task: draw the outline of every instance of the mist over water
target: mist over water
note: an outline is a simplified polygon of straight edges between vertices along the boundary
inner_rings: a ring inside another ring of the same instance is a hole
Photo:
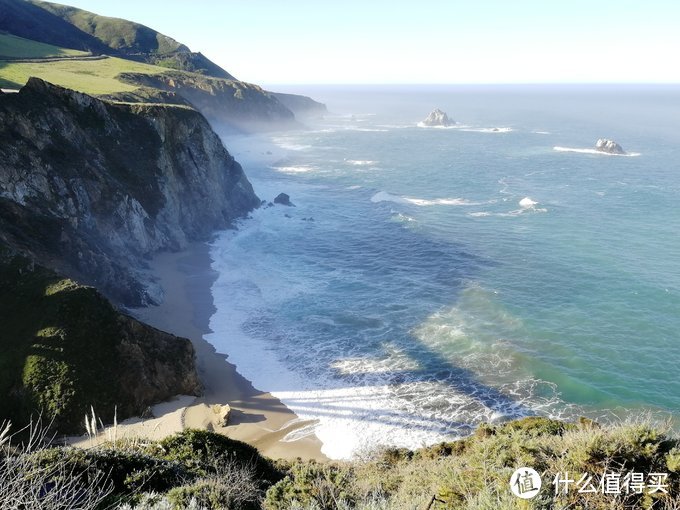
[[[385,444],[412,447],[469,433],[477,424],[531,414],[598,417],[651,411],[675,414],[680,408],[680,380],[674,375],[680,359],[680,238],[680,181],[677,177],[680,135],[674,124],[680,116],[680,92],[671,87],[318,87],[281,91],[305,93],[327,104],[331,115],[309,123],[309,130],[256,137],[225,138],[225,144],[243,165],[259,196],[267,201],[285,191],[296,206],[261,208],[235,230],[223,233],[213,244],[214,267],[221,274],[212,289],[217,309],[208,338],[256,387],[273,392],[302,417],[320,420],[314,428],[330,457],[345,457],[366,446]],[[459,123],[451,129],[421,128],[416,124],[437,106]],[[588,152],[600,137],[612,138],[637,157],[614,157]]]

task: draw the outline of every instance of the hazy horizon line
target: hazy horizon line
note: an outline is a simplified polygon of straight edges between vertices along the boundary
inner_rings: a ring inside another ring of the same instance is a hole
[[[665,87],[680,86],[680,82],[574,82],[468,82],[405,82],[401,83],[391,82],[297,82],[270,82],[266,81],[250,82],[247,80],[238,80],[241,81],[260,84],[267,87],[272,86],[614,86],[661,86]]]

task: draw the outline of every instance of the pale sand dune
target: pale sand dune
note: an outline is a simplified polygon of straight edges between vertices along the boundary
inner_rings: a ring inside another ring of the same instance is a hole
[[[251,383],[240,375],[230,363],[202,338],[208,331],[209,318],[214,311],[210,287],[216,276],[210,268],[209,248],[203,244],[197,244],[180,253],[159,255],[150,263],[166,293],[163,305],[132,310],[136,317],[159,329],[191,339],[196,350],[199,374],[204,385],[204,394],[200,397],[179,396],[171,401],[153,407],[154,418],[145,420],[131,419],[119,424],[117,438],[145,437],[151,439],[159,439],[187,428],[201,428],[215,431],[256,446],[261,453],[272,458],[292,459],[296,458],[326,460],[321,451],[321,443],[312,432],[305,433],[313,423],[300,420],[296,415],[270,394],[254,388]],[[232,411],[228,427],[220,427],[218,416],[213,410],[213,405],[230,404]],[[103,433],[93,442],[85,438],[73,438],[70,442],[83,446],[106,440],[108,434]],[[301,439],[290,440],[291,432],[300,431]]]

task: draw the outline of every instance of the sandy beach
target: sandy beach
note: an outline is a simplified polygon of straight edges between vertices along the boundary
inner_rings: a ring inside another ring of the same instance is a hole
[[[130,419],[119,424],[116,433],[118,438],[144,437],[151,439],[159,439],[187,428],[208,429],[255,446],[263,454],[271,458],[326,460],[321,451],[322,444],[315,435],[295,433],[314,424],[299,419],[296,415],[271,394],[257,389],[227,361],[228,354],[216,352],[213,346],[203,339],[203,335],[209,332],[209,320],[215,310],[210,289],[216,275],[210,267],[209,247],[202,243],[196,243],[180,253],[161,253],[150,263],[153,272],[166,293],[162,305],[136,309],[129,311],[137,318],[157,328],[191,340],[196,350],[197,366],[205,390],[201,397],[177,396],[173,400],[153,406],[154,417],[146,420]],[[222,426],[217,411],[224,403],[232,407],[228,426]],[[108,439],[110,434],[101,434],[97,442]],[[81,440],[74,443],[86,445],[89,440]]]

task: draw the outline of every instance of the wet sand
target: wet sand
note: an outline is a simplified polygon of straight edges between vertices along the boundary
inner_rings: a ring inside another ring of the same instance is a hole
[[[187,428],[198,428],[211,430],[253,445],[263,454],[271,458],[327,460],[321,452],[322,442],[312,433],[303,433],[314,423],[301,420],[275,397],[256,388],[236,371],[236,367],[227,361],[228,354],[217,353],[213,346],[203,339],[203,334],[210,333],[209,320],[215,310],[210,289],[217,276],[210,266],[209,246],[196,243],[183,252],[159,254],[151,262],[151,269],[166,293],[162,305],[129,310],[135,317],[159,329],[190,339],[195,347],[198,372],[204,386],[202,397],[177,396],[171,401],[153,407],[154,418],[146,420],[136,419],[127,420],[119,425],[116,432],[118,438],[143,437],[159,439]],[[228,426],[223,427],[216,411],[226,403],[232,408]],[[96,442],[108,439],[111,434],[103,433]],[[75,443],[85,445],[91,442],[85,439]]]

